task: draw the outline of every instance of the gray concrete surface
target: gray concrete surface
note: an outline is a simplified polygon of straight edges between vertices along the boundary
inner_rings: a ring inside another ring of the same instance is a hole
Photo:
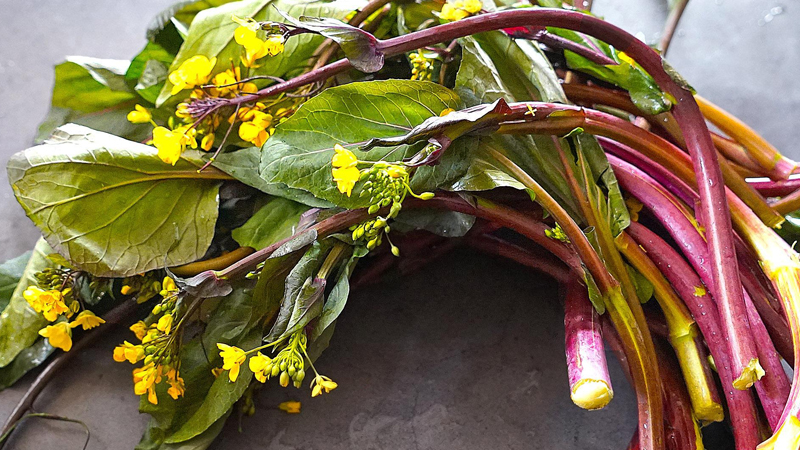
[[[270,387],[257,394],[258,413],[241,421],[231,419],[213,449],[427,449],[548,448],[621,449],[627,443],[636,422],[632,395],[618,369],[613,367],[616,398],[608,410],[586,413],[569,404],[562,350],[561,314],[554,285],[510,264],[459,251],[423,274],[416,274],[401,285],[385,284],[355,294],[320,365],[341,386],[333,395],[311,401],[307,393]],[[795,136],[800,98],[794,75],[800,72],[800,5],[791,0],[698,0],[691,2],[670,51],[669,61],[706,97],[737,114],[793,158],[800,158]],[[29,145],[46,111],[53,79],[52,66],[71,54],[110,58],[130,58],[143,44],[143,32],[151,17],[169,2],[152,0],[36,0],[24,1],[0,0],[0,78],[0,162]],[[93,432],[89,449],[131,449],[138,440],[147,418],[137,414],[137,399],[132,395],[129,366],[113,363],[109,352],[126,335],[116,332],[81,355],[41,396],[36,409],[84,420]],[[666,13],[664,0],[596,0],[596,12],[653,42]],[[0,177],[0,258],[12,257],[30,248],[38,235],[14,200],[3,173]],[[80,448],[83,433],[73,425],[43,421],[26,423],[7,448],[17,449]],[[0,418],[4,418],[32,380],[29,375],[17,386],[0,393]],[[303,401],[303,414],[289,417],[274,407],[289,398]]]

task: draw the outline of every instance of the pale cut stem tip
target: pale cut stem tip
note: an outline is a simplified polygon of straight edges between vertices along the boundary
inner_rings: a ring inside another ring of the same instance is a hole
[[[745,390],[749,388],[757,381],[763,377],[765,373],[759,362],[758,358],[753,358],[743,370],[741,375],[733,382],[734,389]]]
[[[613,391],[609,385],[603,380],[584,379],[579,381],[573,388],[571,392],[571,398],[574,404],[581,408],[588,410],[594,410],[601,409],[608,405],[613,398]]]

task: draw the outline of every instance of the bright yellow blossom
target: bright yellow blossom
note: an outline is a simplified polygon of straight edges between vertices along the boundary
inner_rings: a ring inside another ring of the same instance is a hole
[[[124,295],[128,295],[133,292],[133,287],[129,285],[124,285],[120,290],[121,294]]]
[[[312,381],[312,397],[316,397],[324,393],[328,393],[338,387],[338,384],[327,377],[321,375],[317,375]]]
[[[247,114],[249,121],[241,123],[239,130],[239,135],[242,140],[249,142],[259,147],[263,146],[269,136],[267,129],[271,126],[273,120],[273,116],[264,112],[255,110],[250,110]]]
[[[256,30],[251,27],[239,25],[234,32],[234,38],[237,43],[243,47],[245,51],[245,55],[241,57],[242,63],[247,67],[254,67],[257,60],[266,56],[274,56],[280,53],[284,50],[284,39],[282,35],[269,35],[266,41],[258,37]]]
[[[183,126],[170,130],[164,127],[158,126],[153,131],[153,143],[158,150],[158,155],[161,160],[168,164],[175,165],[188,144],[193,148],[197,148],[197,143],[195,139],[196,130]]]
[[[176,295],[179,291],[174,280],[168,276],[163,279],[160,293],[161,297],[166,298]]]
[[[272,359],[260,352],[249,360],[249,367],[254,373],[256,379],[262,383],[266,383],[268,373],[267,370],[271,368]]]
[[[335,153],[332,159],[332,175],[334,180],[337,184],[339,191],[349,197],[355,184],[360,179],[360,172],[357,167],[358,160],[354,154],[339,144],[335,144],[334,148]]]
[[[136,124],[149,123],[152,121],[152,114],[145,108],[138,104],[136,104],[135,109],[127,114],[127,120],[132,123]]]
[[[479,0],[457,0],[445,3],[442,8],[440,14],[440,18],[444,20],[453,21],[461,20],[474,14],[480,12],[483,6]]]
[[[156,327],[158,330],[165,334],[169,334],[172,328],[173,322],[173,316],[170,314],[164,314],[159,320]]]
[[[153,404],[157,404],[158,400],[155,391],[155,385],[161,381],[162,377],[162,367],[160,366],[156,367],[154,363],[149,363],[142,367],[133,370],[134,389],[135,395],[142,395],[146,393],[148,396],[148,401]]]
[[[229,378],[231,382],[235,382],[238,377],[240,370],[240,366],[246,361],[246,353],[241,349],[237,347],[227,345],[219,342],[217,345],[220,351],[220,355],[223,359],[223,370],[229,370]]]
[[[83,330],[88,330],[96,327],[101,324],[105,323],[105,320],[95,315],[92,311],[84,310],[77,317],[70,325],[71,329],[81,325]]]
[[[142,321],[138,321],[129,327],[130,331],[132,331],[135,335],[140,341],[144,338],[147,333],[148,326]]]
[[[182,90],[189,89],[206,84],[216,63],[216,56],[210,59],[202,55],[196,55],[183,62],[176,71],[170,73],[168,79],[173,86],[171,91],[171,95],[175,95]]]
[[[209,151],[212,149],[215,139],[215,135],[213,134],[208,134],[203,137],[200,146],[204,151]]]
[[[47,320],[51,322],[55,321],[59,315],[66,313],[70,311],[69,307],[64,303],[64,295],[61,291],[55,290],[51,290],[45,291],[35,286],[29,286],[23,293],[23,297],[36,312],[42,313]]]
[[[178,374],[177,370],[173,368],[168,371],[166,375],[168,383],[170,386],[167,392],[171,397],[175,400],[184,395],[185,389],[184,381]]]
[[[286,401],[288,402],[283,402],[278,405],[279,409],[289,414],[297,414],[301,412],[301,403],[297,401]]]
[[[141,360],[145,357],[143,346],[132,344],[125,340],[124,343],[118,346],[114,349],[113,356],[114,361],[119,362],[127,361],[132,364],[134,364]]]
[[[40,335],[48,339],[50,345],[63,350],[64,351],[68,351],[72,348],[71,329],[68,322],[64,321],[46,327],[38,332]]]

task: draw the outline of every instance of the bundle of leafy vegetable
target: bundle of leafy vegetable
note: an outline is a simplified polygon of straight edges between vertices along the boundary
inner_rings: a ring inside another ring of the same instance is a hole
[[[46,360],[52,359],[6,423],[6,438],[56,371],[112,323],[129,324],[132,336],[113,351],[114,360],[133,364],[133,387],[151,421],[138,449],[207,448],[235,408],[252,413],[252,387],[267,382],[304,389],[314,398],[338,387],[312,363],[326,347],[352,288],[374,281],[396,264],[409,271],[460,243],[503,256],[551,276],[565,285],[566,354],[571,398],[578,407],[598,410],[614,398],[603,347],[607,342],[617,354],[637,395],[639,414],[632,449],[702,448],[702,425],[724,421],[731,425],[738,449],[800,449],[800,378],[790,383],[781,362],[795,363],[800,345],[800,265],[796,252],[774,230],[793,242],[800,191],[792,175],[797,167],[741,122],[701,97],[651,48],[616,27],[561,2],[541,1],[534,5],[472,0],[364,1],[208,0],[179,3],[162,14],[148,31],[145,47],[131,62],[74,57],[57,67],[52,111],[40,130],[40,144],[13,156],[7,168],[18,201],[44,235],[33,252],[2,265],[4,311],[0,318],[0,381],[5,388]],[[709,131],[708,121],[725,135]]]

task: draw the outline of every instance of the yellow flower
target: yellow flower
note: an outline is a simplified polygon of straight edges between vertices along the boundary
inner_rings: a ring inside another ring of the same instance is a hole
[[[150,112],[145,108],[138,104],[135,104],[135,109],[127,114],[127,120],[132,123],[137,124],[148,123],[152,121],[152,116]]]
[[[171,397],[175,400],[184,395],[185,389],[184,380],[180,377],[175,369],[170,369],[166,375],[170,387],[167,392]]]
[[[158,155],[161,160],[168,164],[175,165],[188,144],[193,148],[197,148],[197,143],[194,137],[197,131],[184,126],[171,130],[160,126],[153,129],[153,144],[158,150]]]
[[[260,352],[249,360],[249,367],[254,373],[256,379],[262,383],[265,383],[267,379],[267,376],[271,370],[272,359],[265,355]]]
[[[121,294],[124,295],[128,295],[133,292],[133,287],[129,285],[124,285],[120,290]]]
[[[196,55],[183,62],[176,71],[170,73],[168,79],[173,86],[170,95],[174,95],[185,89],[190,89],[207,83],[211,73],[216,63],[216,57],[209,59],[205,56],[201,55]]]
[[[213,134],[208,134],[203,137],[200,146],[204,151],[209,151],[212,149],[215,139],[215,135]]]
[[[113,356],[114,361],[119,362],[127,361],[132,364],[134,364],[143,359],[144,359],[145,355],[143,346],[131,344],[127,341],[125,341],[114,349]]]
[[[483,5],[479,0],[456,0],[456,1],[444,3],[440,13],[440,18],[444,20],[453,21],[461,20],[473,14],[480,12]]]
[[[231,382],[235,382],[238,377],[240,371],[240,367],[246,359],[246,355],[244,351],[238,347],[226,345],[227,344],[218,343],[217,345],[220,351],[220,355],[223,359],[223,370],[229,370],[229,378]]]
[[[280,53],[284,50],[284,39],[282,35],[272,35],[268,37],[266,41],[259,38],[255,28],[248,26],[240,25],[234,32],[234,38],[237,43],[243,47],[245,51],[245,55],[241,57],[242,63],[247,67],[254,67],[257,60],[268,55],[274,56]]]
[[[64,351],[68,351],[72,348],[71,329],[68,322],[64,321],[46,327],[38,332],[40,335],[48,339],[49,343],[54,347],[61,349]]]
[[[55,321],[59,315],[71,311],[64,301],[64,296],[62,292],[57,290],[51,290],[45,291],[35,286],[29,286],[23,293],[23,297],[36,312],[42,313],[47,320],[51,322]]]
[[[160,293],[161,297],[166,298],[176,295],[179,291],[174,280],[168,276],[163,279]]]
[[[159,320],[156,327],[157,329],[165,334],[169,334],[172,328],[173,322],[173,316],[170,314],[164,314]]]
[[[141,342],[147,333],[148,326],[142,321],[138,321],[129,328]]]
[[[264,112],[255,110],[249,110],[247,116],[249,121],[242,123],[239,128],[239,137],[243,140],[249,142],[259,147],[263,146],[269,136],[267,129],[272,124],[273,116]]]
[[[335,152],[331,162],[333,167],[332,172],[333,179],[337,183],[337,187],[341,193],[351,196],[352,190],[356,183],[360,177],[360,172],[357,167],[358,160],[354,154],[339,144],[335,144],[334,148]]]
[[[334,145],[335,154],[332,159],[332,166],[335,168],[342,168],[353,167],[357,165],[358,160],[354,153],[348,150],[339,144]]]
[[[78,317],[70,325],[71,328],[74,328],[78,326],[82,326],[83,330],[88,330],[98,326],[101,324],[105,323],[105,320],[95,315],[92,311],[85,310],[76,316]]]
[[[142,367],[133,370],[134,389],[135,395],[142,395],[146,393],[148,396],[148,401],[153,404],[157,404],[158,400],[155,391],[155,385],[161,381],[162,366],[155,367],[154,363],[150,363]]]
[[[337,183],[337,187],[341,194],[345,194],[350,197],[353,189],[360,176],[360,171],[355,167],[348,167],[346,168],[336,168],[332,169],[333,180]]]
[[[327,377],[321,375],[317,375],[312,382],[312,397],[316,397],[324,393],[328,393],[338,387],[338,384]]]
[[[301,403],[297,401],[286,401],[288,402],[283,402],[278,405],[279,409],[284,411],[289,414],[297,414],[301,412]]]

